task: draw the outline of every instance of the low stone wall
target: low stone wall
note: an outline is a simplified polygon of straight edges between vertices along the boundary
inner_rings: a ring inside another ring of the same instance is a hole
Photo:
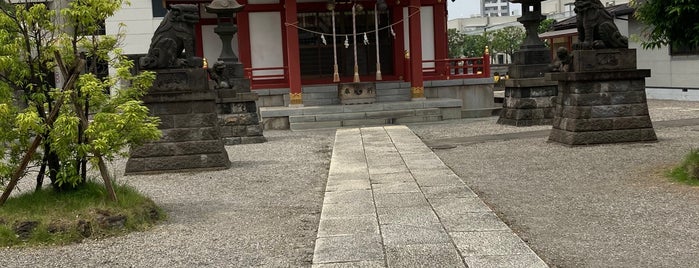
[[[282,88],[278,89],[265,89],[251,90],[258,94],[258,99],[256,102],[257,107],[267,107],[288,106],[290,103],[289,94],[290,90],[287,88]]]
[[[297,130],[327,128],[334,128],[354,126],[370,126],[439,121],[461,118],[462,101],[458,99],[427,99],[423,100],[394,102],[378,102],[370,104],[314,106],[286,107],[260,107],[264,129],[286,129]]]
[[[461,79],[451,80],[429,81],[425,81],[425,96],[428,98],[444,98],[459,99],[463,101],[462,112],[462,118],[482,117],[491,116],[502,108],[495,104],[493,91],[494,87],[494,81],[490,78],[482,78],[478,79]]]
[[[646,87],[647,99],[669,100],[692,101],[699,101],[699,88],[670,88],[650,87]]]
[[[424,81],[425,93],[427,98],[457,98],[463,101],[465,110],[476,109],[491,109],[493,105],[493,87],[494,83],[492,78],[481,78],[477,79],[457,79],[451,80],[429,81]],[[330,85],[306,86],[303,89],[303,102],[304,106],[314,106],[339,105],[340,101],[335,83]],[[411,101],[410,88],[411,86],[409,82],[394,82],[376,82],[376,90],[377,98],[376,102],[390,102]],[[286,88],[279,89],[258,89],[252,91],[258,94],[259,98],[257,102],[257,107],[268,107],[289,106],[289,95],[290,90]]]

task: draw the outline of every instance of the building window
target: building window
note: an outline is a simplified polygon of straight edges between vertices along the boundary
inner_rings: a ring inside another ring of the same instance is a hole
[[[674,56],[691,55],[699,55],[699,47],[695,46],[683,45],[670,45],[670,55]]]
[[[152,13],[153,17],[163,17],[166,15],[167,11],[167,10],[165,7],[165,1],[161,0],[152,0]]]

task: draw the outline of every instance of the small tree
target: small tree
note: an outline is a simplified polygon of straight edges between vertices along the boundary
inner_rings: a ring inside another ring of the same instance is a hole
[[[633,0],[631,5],[636,7],[635,16],[638,20],[648,25],[643,34],[642,47],[646,49],[654,49],[666,45],[693,47],[699,47],[699,19],[699,6],[696,1],[678,0]]]
[[[490,42],[488,33],[484,32],[483,34],[479,35],[465,35],[464,42],[462,48],[462,54],[468,57],[479,57],[483,56],[486,46],[488,46]]]
[[[509,26],[493,32],[492,35],[492,47],[493,51],[504,53],[511,55],[519,48],[522,43],[525,36],[524,30],[520,27],[513,26]]]
[[[461,56],[461,50],[463,46],[464,42],[465,35],[459,32],[455,29],[448,29],[447,33],[448,43],[448,56],[451,58],[457,58]]]
[[[132,76],[129,70],[134,64],[122,56],[118,46],[118,36],[97,36],[100,22],[112,15],[123,4],[122,0],[76,0],[60,11],[60,15],[40,3],[36,4],[26,1],[20,4],[12,4],[0,0],[0,21],[4,27],[0,28],[0,98],[0,126],[5,127],[0,137],[0,184],[10,179],[0,201],[1,206],[26,170],[28,162],[35,162],[40,168],[37,178],[37,188],[41,186],[44,169],[49,169],[49,176],[56,189],[76,188],[84,181],[85,160],[89,160],[100,171],[111,199],[116,200],[105,161],[123,153],[124,147],[159,138],[160,133],[157,128],[158,118],[149,116],[147,109],[140,100],[154,79],[153,73],[147,72]],[[105,61],[116,69],[115,76],[100,79],[92,73],[82,73],[87,59]],[[53,72],[60,73],[66,82],[56,87],[53,82]],[[109,94],[109,89],[116,89],[117,84],[123,85],[113,95]],[[38,157],[33,156],[39,145],[43,145]]]
[[[537,33],[541,34],[549,31],[553,29],[553,25],[557,22],[554,19],[548,18],[540,22],[537,32]]]

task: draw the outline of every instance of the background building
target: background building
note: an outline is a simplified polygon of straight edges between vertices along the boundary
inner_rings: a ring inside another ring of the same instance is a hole
[[[574,10],[574,0],[547,0],[542,2],[542,14],[546,16],[550,19],[561,20],[575,15]],[[626,4],[630,2],[630,0],[600,0],[605,6],[609,7],[617,5]]]
[[[485,17],[490,17],[509,16],[511,15],[510,10],[510,2],[507,0],[481,0],[481,15]]]

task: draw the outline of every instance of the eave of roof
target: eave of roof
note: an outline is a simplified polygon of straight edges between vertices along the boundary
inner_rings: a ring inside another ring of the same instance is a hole
[[[604,8],[609,12],[615,17],[625,16],[626,15],[630,15],[634,13],[635,9],[627,4],[621,4]],[[552,26],[552,30],[561,30],[573,28],[577,28],[577,16],[573,16],[557,22]]]

